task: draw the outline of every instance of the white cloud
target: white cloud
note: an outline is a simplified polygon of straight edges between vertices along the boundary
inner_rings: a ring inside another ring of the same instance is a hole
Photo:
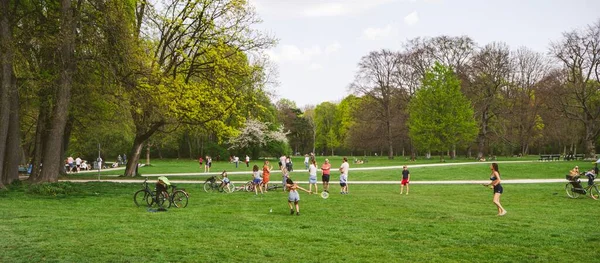
[[[254,6],[259,13],[286,17],[294,16],[309,17],[331,17],[362,13],[374,8],[390,3],[404,0],[338,0],[316,1],[283,1],[261,0],[249,0],[250,4]]]
[[[377,28],[371,27],[364,30],[363,33],[362,37],[365,39],[372,40],[378,40],[383,39],[394,36],[397,34],[397,30],[395,28],[392,24],[388,24],[388,25],[382,28]]]
[[[323,69],[323,66],[321,64],[315,63],[311,63],[309,67],[309,70],[314,71],[318,71]]]
[[[325,49],[325,54],[332,54],[338,52],[341,48],[341,44],[337,42],[335,42],[333,43],[328,45]]]
[[[419,17],[417,12],[415,11],[414,11],[408,15],[405,18],[404,16],[404,21],[407,25],[411,26],[415,24],[419,21]]]
[[[323,70],[323,65],[318,61],[337,52],[341,49],[341,44],[336,41],[328,45],[323,48],[318,45],[314,45],[305,48],[301,48],[295,45],[286,44],[282,45],[275,49],[267,50],[266,53],[274,63],[278,63],[293,64],[303,66],[309,70]]]

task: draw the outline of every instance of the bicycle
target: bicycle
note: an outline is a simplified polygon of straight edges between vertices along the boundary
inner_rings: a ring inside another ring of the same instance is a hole
[[[142,185],[144,189],[138,190],[138,191],[134,193],[134,202],[138,207],[144,204],[149,207],[153,206],[156,200],[154,191],[151,191],[147,184],[148,177],[146,177]]]
[[[162,192],[159,198],[156,198],[155,191],[150,190],[147,182],[149,177],[146,177],[143,183],[143,189],[137,191],[134,195],[134,202],[138,207],[142,205],[146,205],[147,207],[151,207],[155,205],[162,207],[167,200],[169,203],[168,207],[174,206],[178,208],[183,208],[187,207],[189,198],[189,194],[183,189],[176,189],[176,185],[171,185],[171,193],[166,192]]]
[[[233,182],[230,181],[228,185],[223,185],[223,184],[220,178],[216,176],[212,176],[206,180],[203,186],[204,191],[208,193],[210,192],[217,191],[221,192],[232,193],[236,188]]]
[[[187,207],[189,198],[189,193],[186,192],[185,189],[181,188],[176,190],[177,186],[176,186],[172,184],[170,185],[171,191],[170,195],[167,190],[166,192],[162,192],[161,196],[159,199],[159,205],[162,206],[167,200],[169,203],[168,207],[175,206],[173,207],[179,208],[183,208]]]
[[[584,188],[581,184],[581,182],[579,179],[582,174],[572,177],[566,174],[566,179],[570,181],[565,185],[565,190],[567,194],[570,198],[577,198],[580,194],[585,195],[589,193],[590,197],[595,200],[599,200],[600,196],[600,192],[597,185],[594,182],[594,177],[590,178],[588,186]]]

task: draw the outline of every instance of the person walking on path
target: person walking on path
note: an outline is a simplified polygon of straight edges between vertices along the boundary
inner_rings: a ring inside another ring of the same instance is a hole
[[[314,184],[315,189],[315,193],[318,193],[317,176],[317,165],[315,160],[312,160],[308,170],[309,172],[309,191],[312,192],[312,187]]]
[[[409,189],[410,173],[405,164],[403,167],[402,175],[401,188],[401,193],[399,194],[403,194],[403,191],[405,185],[406,187],[406,195],[410,194],[409,193]]]
[[[349,166],[347,159],[347,157],[343,157],[343,162],[339,169],[340,173],[341,173],[340,178],[341,194],[348,194],[348,181],[347,183],[348,178]]]
[[[322,176],[323,190],[324,191],[328,193],[330,178],[330,174],[331,164],[330,164],[328,159],[325,159],[325,161],[321,167],[322,172]]]
[[[498,210],[498,216],[504,216],[507,212],[502,206],[500,202],[500,196],[501,196],[503,192],[503,188],[501,184],[501,180],[497,162],[490,165],[491,172],[490,179],[492,181],[489,185],[488,183],[487,186],[493,189],[494,196],[493,197],[493,202],[496,206]]]

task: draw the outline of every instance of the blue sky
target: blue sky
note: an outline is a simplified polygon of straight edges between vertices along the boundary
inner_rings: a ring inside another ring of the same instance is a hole
[[[272,88],[276,96],[274,100],[285,98],[295,101],[298,106],[315,105],[325,101],[337,102],[349,94],[348,87],[354,78],[359,60],[370,51],[382,49],[400,50],[407,39],[445,35],[455,36],[468,35],[481,46],[494,41],[506,42],[513,50],[523,45],[546,54],[551,41],[559,40],[562,32],[581,28],[600,19],[600,0],[502,0],[348,0],[344,1],[324,0],[249,0],[264,22],[256,27],[279,38],[279,44],[266,52],[277,67],[279,85]]]

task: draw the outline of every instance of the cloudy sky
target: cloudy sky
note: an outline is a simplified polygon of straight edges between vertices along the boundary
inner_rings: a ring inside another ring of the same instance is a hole
[[[271,59],[277,67],[279,86],[275,88],[276,99],[285,98],[295,101],[298,106],[315,105],[325,101],[339,101],[348,94],[348,86],[353,81],[359,59],[370,51],[382,49],[400,50],[404,41],[417,37],[431,37],[441,35],[459,36],[468,35],[481,45],[496,41],[506,42],[511,48],[526,46],[534,50],[546,53],[551,41],[559,40],[562,32],[584,27],[600,19],[600,0],[338,0],[250,0],[264,22],[257,27],[279,38],[279,44],[267,52]]]

